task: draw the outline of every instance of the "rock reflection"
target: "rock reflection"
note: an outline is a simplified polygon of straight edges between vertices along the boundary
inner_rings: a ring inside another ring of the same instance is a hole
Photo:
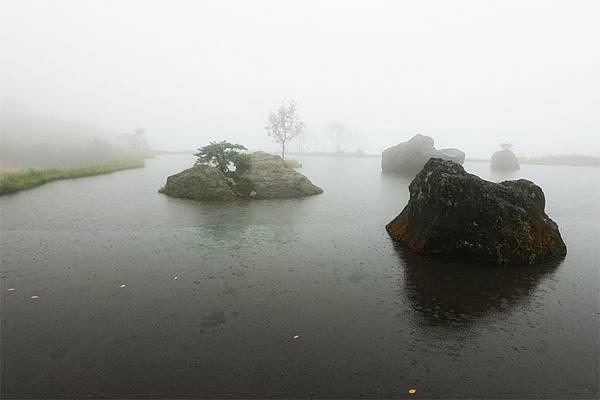
[[[413,253],[399,244],[394,245],[404,265],[404,292],[414,313],[417,325],[424,327],[463,328],[495,313],[503,313],[526,304],[535,290],[543,280],[551,275],[562,262],[562,258],[530,266],[520,266],[505,268],[464,262],[429,259]]]
[[[259,245],[266,243],[283,245],[294,238],[296,225],[303,222],[302,217],[305,204],[302,200],[293,199],[276,202],[267,200],[253,201],[213,202],[195,202],[189,201],[186,216],[188,222],[189,234],[184,236],[186,243],[192,247],[205,247],[238,248],[249,246],[253,243]]]

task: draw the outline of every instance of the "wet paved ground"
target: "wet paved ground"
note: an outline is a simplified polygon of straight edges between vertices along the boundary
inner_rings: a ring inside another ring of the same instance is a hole
[[[50,184],[1,199],[1,370],[2,398],[77,397],[131,398],[138,397],[198,398],[202,397],[491,398],[598,398],[598,285],[600,205],[598,169],[525,166],[514,177],[490,175],[488,163],[466,163],[467,170],[494,181],[525,176],[544,187],[548,214],[558,222],[569,251],[565,260],[537,266],[507,269],[425,260],[394,246],[383,226],[401,211],[408,198],[408,181],[379,174],[378,159],[303,158],[303,172],[326,192],[307,199],[206,204],[171,198],[156,193],[167,176],[192,164],[191,156],[164,156],[147,162],[147,168]]]

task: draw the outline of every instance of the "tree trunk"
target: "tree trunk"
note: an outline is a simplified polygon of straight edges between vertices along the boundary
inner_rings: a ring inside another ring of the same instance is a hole
[[[282,142],[282,159],[285,159],[285,142],[286,141]]]

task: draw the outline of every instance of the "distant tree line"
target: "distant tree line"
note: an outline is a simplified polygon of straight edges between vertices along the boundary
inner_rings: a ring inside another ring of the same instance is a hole
[[[92,138],[81,144],[73,145],[60,144],[49,142],[32,144],[6,140],[0,147],[0,166],[4,169],[39,166],[73,166],[103,164],[110,162],[116,159],[139,159],[152,157],[153,153],[149,146],[143,129],[137,129],[132,133],[123,134],[113,141],[101,138]]]
[[[519,157],[519,161],[524,164],[558,165],[581,166],[587,166],[600,167],[600,157],[573,154],[571,155],[551,155],[535,157]]]
[[[121,150],[128,152],[129,154],[137,156],[141,158],[146,158],[151,157],[153,153],[148,143],[145,129],[141,128],[136,128],[130,133],[124,133],[119,136],[117,145],[119,146]]]

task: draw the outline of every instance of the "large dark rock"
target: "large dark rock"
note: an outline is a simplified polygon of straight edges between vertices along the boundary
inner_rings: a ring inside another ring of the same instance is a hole
[[[410,184],[410,200],[402,212],[385,227],[389,234],[415,252],[426,256],[477,261],[502,265],[521,264],[531,264],[544,259],[565,256],[566,247],[561,237],[557,224],[545,214],[545,197],[540,187],[527,180],[506,181],[499,184],[483,180],[476,176],[465,172],[463,167],[453,162],[431,158]]]
[[[497,170],[516,170],[520,169],[520,165],[518,160],[515,154],[509,149],[504,149],[494,153],[491,158],[491,168]]]
[[[433,157],[449,160],[462,164],[465,158],[465,153],[457,149],[444,149],[436,150],[434,146],[434,141],[432,137],[417,134],[408,141],[386,149],[382,153],[382,171],[413,175],[420,171],[428,160]]]
[[[297,172],[286,164],[281,157],[262,152],[250,153],[249,166],[242,174],[230,173],[225,174],[212,166],[204,165],[196,165],[177,174],[167,177],[167,184],[159,191],[173,197],[187,198],[194,200],[230,200],[244,198],[266,199],[271,198],[290,198],[307,196],[322,193],[321,189],[314,185],[303,175]]]

